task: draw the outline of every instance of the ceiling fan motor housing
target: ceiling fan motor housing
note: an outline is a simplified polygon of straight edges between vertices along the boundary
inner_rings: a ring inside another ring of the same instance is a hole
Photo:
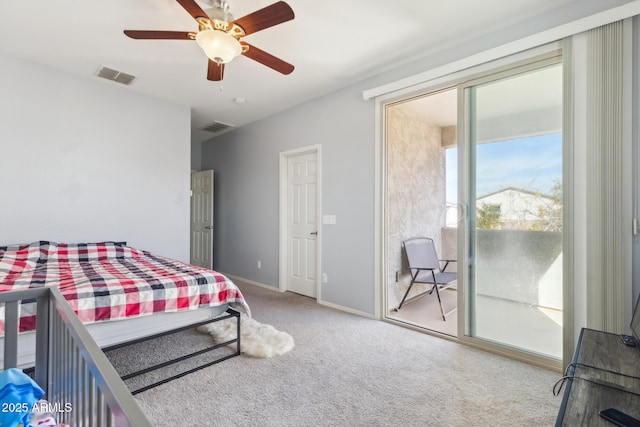
[[[204,10],[211,20],[215,20],[222,21],[226,23],[232,22],[236,19],[229,11],[229,3],[225,0],[212,0],[212,7]]]
[[[289,74],[294,70],[294,66],[246,42],[239,40],[243,37],[291,20],[295,17],[294,12],[288,4],[282,0],[237,19],[229,12],[229,3],[225,0],[198,0],[210,6],[206,11],[194,0],[176,0],[197,22],[199,28],[198,32],[188,31],[142,30],[124,30],[124,34],[133,39],[168,40],[195,40],[202,48],[209,59],[207,73],[207,79],[213,81],[221,81],[223,77],[224,65],[238,56],[242,55],[285,75]]]

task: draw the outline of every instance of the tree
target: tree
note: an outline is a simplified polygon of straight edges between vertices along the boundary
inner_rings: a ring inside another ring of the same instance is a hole
[[[538,216],[540,219],[537,229],[545,231],[562,231],[562,219],[563,215],[562,194],[562,183],[557,181],[552,188],[549,201],[546,205],[538,207]]]
[[[476,228],[481,229],[494,229],[499,228],[500,222],[500,206],[496,205],[483,203],[481,207],[477,208],[477,213]]]

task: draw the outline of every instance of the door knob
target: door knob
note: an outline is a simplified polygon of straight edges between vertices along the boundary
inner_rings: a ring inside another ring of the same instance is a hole
[[[213,225],[209,225],[211,226],[206,226],[203,228],[208,229],[213,229],[214,228]]]
[[[316,235],[319,233],[316,231],[309,233],[312,235]]]

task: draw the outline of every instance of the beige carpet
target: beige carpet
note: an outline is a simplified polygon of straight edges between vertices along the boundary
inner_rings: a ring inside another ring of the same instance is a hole
[[[554,424],[561,398],[552,395],[552,387],[560,374],[387,323],[363,318],[318,305],[314,300],[291,293],[284,294],[239,283],[257,320],[293,335],[296,347],[284,355],[268,359],[239,356],[137,395],[137,400],[154,425],[259,426],[491,426],[549,426]],[[131,361],[160,351],[153,348],[131,349],[112,357],[117,368]],[[208,337],[193,331],[175,339],[174,347],[200,346]]]
[[[405,304],[399,311],[391,311],[387,314],[389,318],[434,331],[456,337],[457,335],[457,306],[457,291],[454,289],[447,289],[440,292],[444,309],[447,314],[446,321],[442,319],[440,308],[435,291],[432,295],[427,294],[419,297],[415,300]]]

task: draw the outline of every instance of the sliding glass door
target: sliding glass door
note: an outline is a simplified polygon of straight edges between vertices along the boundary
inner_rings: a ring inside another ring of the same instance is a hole
[[[460,166],[465,170],[463,196],[467,207],[466,228],[467,285],[466,292],[465,335],[502,346],[554,359],[562,359],[563,226],[562,221],[562,167],[563,163],[562,136],[562,66],[556,58],[491,75],[462,85],[465,111],[464,157]]]

